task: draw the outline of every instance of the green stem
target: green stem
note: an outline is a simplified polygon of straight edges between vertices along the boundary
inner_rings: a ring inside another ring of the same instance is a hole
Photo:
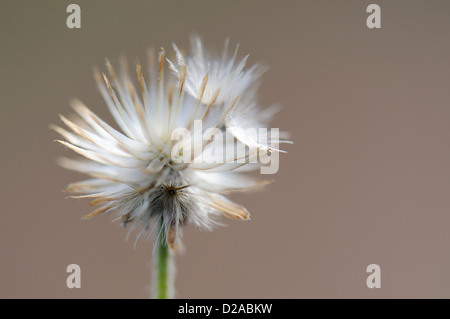
[[[157,299],[168,299],[170,292],[170,257],[171,259],[169,248],[165,240],[158,240],[157,265],[156,264],[157,269],[157,273],[156,296]]]

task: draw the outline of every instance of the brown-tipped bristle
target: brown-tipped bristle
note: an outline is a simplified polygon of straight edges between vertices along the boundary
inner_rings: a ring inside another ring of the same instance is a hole
[[[144,101],[145,99],[145,93],[144,80],[143,76],[142,69],[139,59],[136,59],[136,72],[137,70],[138,79],[140,86],[143,99]]]
[[[173,188],[176,190],[177,191],[178,191],[191,186],[192,185],[184,185],[182,186]]]
[[[93,200],[90,202],[89,201],[89,206],[94,206],[101,203],[109,201],[113,201],[116,199],[112,198],[111,198],[104,197],[100,198]]]
[[[209,104],[202,119],[203,121],[216,101],[218,97],[220,92],[220,88],[215,91],[217,92],[215,92],[211,102]]]
[[[107,88],[108,91],[110,96],[114,103],[114,104],[118,110],[119,108],[119,107],[117,99],[115,97],[114,92],[111,85],[109,80],[105,74],[103,73],[102,73],[104,81],[105,81]]]
[[[183,90],[186,77],[187,70],[187,66],[185,65],[184,65],[181,71],[180,79],[179,92],[180,96],[181,94],[181,93]]]
[[[108,58],[104,59],[106,60],[106,64],[110,75],[113,81],[114,79],[115,81],[116,76],[115,78],[115,72]]]
[[[248,220],[250,216],[250,215],[246,208],[242,206],[235,203],[225,201],[215,197],[210,197],[211,201],[213,202],[209,205],[212,207],[218,210],[225,216],[231,219]]]
[[[84,216],[83,215],[83,219],[89,219],[103,213],[113,207],[113,206],[109,205],[111,206],[106,206],[99,208],[91,213]]]
[[[129,92],[133,105],[139,120],[141,124],[145,127],[145,117],[143,108],[141,103],[137,100],[136,99],[134,87],[130,81],[127,81],[127,88]],[[141,88],[143,103],[145,103],[145,95],[144,91],[143,82],[141,82],[141,78],[139,79]],[[138,73],[139,75],[139,70]],[[141,75],[142,77],[142,72]]]
[[[96,145],[99,145],[94,141],[87,135],[86,135],[85,131],[74,123],[72,122],[62,115],[59,115],[62,121],[73,131],[77,134],[88,140],[92,143]]]
[[[164,48],[161,47],[161,49],[159,61],[159,70],[158,68],[159,80],[161,80],[162,79],[164,63],[165,52]]]
[[[136,108],[137,101],[136,100],[135,92],[133,84],[129,81],[127,81],[127,88],[133,104]]]
[[[121,216],[121,222],[123,226],[126,226],[126,224],[134,220],[132,219],[134,218],[130,218],[130,213],[128,213]]]
[[[207,73],[203,78],[200,88],[199,102],[200,101],[201,101],[207,84],[209,76],[209,73]]]
[[[174,86],[173,83],[169,83],[168,88],[168,93],[167,91],[168,97],[168,105],[170,109],[172,107],[173,97]]]
[[[112,87],[108,78],[104,73],[102,73],[102,77],[107,87],[108,91],[109,92],[112,99],[114,99],[112,89]]]
[[[76,182],[68,185],[64,191],[63,189],[63,192],[68,193],[80,193],[85,192],[88,190],[94,190],[98,188],[98,186],[81,182]]]

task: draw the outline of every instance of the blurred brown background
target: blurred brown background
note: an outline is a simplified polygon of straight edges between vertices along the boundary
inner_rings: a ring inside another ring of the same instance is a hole
[[[284,107],[271,126],[292,132],[295,144],[287,147],[274,182],[264,193],[233,196],[253,213],[250,222],[227,222],[228,226],[209,233],[190,227],[185,233],[186,253],[177,257],[177,298],[450,298],[449,129],[450,103],[450,2],[444,1],[310,1],[75,1],[81,8],[81,29],[68,29],[66,8],[70,1],[2,1],[0,5],[0,91],[1,121],[0,194],[1,206],[0,241],[0,298],[148,298],[152,242],[142,242],[133,250],[134,240],[125,241],[126,231],[112,221],[112,216],[101,216],[89,221],[79,220],[90,209],[86,202],[66,199],[62,191],[66,184],[85,177],[57,167],[57,156],[73,154],[53,141],[58,135],[47,128],[50,123],[60,123],[57,114],[70,114],[69,99],[77,96],[97,113],[110,119],[92,76],[92,66],[104,68],[104,58],[108,56],[114,64],[122,53],[130,58],[143,57],[149,46],[170,48],[171,41],[187,48],[189,34],[196,30],[208,45],[221,49],[226,36],[233,44],[240,43],[241,56],[250,52],[250,65],[261,60],[271,68],[264,78],[260,96],[265,106],[278,102]],[[366,27],[366,6],[374,2],[381,6],[381,29],[371,30]],[[81,289],[67,289],[66,284],[66,266],[73,263],[81,265]],[[366,267],[373,263],[381,265],[381,289],[368,289]]]

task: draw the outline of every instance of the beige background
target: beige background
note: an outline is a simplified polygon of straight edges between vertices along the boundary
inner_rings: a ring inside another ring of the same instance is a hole
[[[172,41],[185,48],[190,32],[198,31],[208,45],[220,48],[228,35],[234,43],[240,42],[242,55],[251,53],[250,63],[261,61],[269,65],[261,90],[261,100],[268,106],[278,101],[284,108],[272,125],[292,133],[295,144],[288,147],[275,182],[264,193],[234,196],[252,212],[252,220],[248,222],[227,222],[229,226],[208,234],[189,227],[185,233],[186,253],[177,257],[177,296],[191,298],[450,298],[449,129],[450,103],[450,3],[446,1],[376,1],[382,8],[382,29],[370,30],[365,26],[367,1],[76,1],[82,9],[82,29],[70,31],[65,25],[67,1],[2,1],[0,5],[0,88],[1,124],[0,191],[1,211],[0,234],[0,298],[147,298],[150,275],[152,242],[140,242],[133,251],[133,240],[125,241],[126,231],[112,221],[112,216],[102,216],[90,221],[79,220],[89,209],[86,202],[66,199],[61,191],[67,183],[82,179],[82,175],[66,171],[56,165],[56,157],[71,153],[52,141],[58,136],[47,128],[50,123],[59,123],[57,113],[70,114],[69,98],[78,97],[99,114],[110,119],[92,76],[92,66],[103,67],[105,56],[115,62],[120,54],[143,57],[148,46],[169,48]],[[82,271],[82,289],[66,288],[66,266],[72,263],[80,264]],[[366,266],[372,263],[380,264],[382,271],[382,289],[366,288]]]

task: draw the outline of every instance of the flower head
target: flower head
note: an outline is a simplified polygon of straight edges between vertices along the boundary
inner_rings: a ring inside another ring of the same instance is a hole
[[[255,128],[265,127],[272,114],[271,110],[263,112],[256,101],[256,88],[262,71],[256,67],[244,70],[246,58],[236,63],[236,54],[229,59],[226,51],[220,59],[216,59],[204,50],[199,37],[194,37],[193,42],[193,55],[185,58],[175,46],[177,63],[169,62],[172,73],[165,72],[165,50],[161,50],[158,59],[151,53],[147,79],[139,61],[136,62],[137,84],[131,79],[126,61],[122,58],[117,74],[110,62],[106,61],[109,77],[96,70],[95,77],[100,91],[117,125],[116,129],[105,122],[80,101],[74,101],[72,105],[78,117],[73,121],[61,115],[62,120],[69,130],[52,126],[65,140],[58,141],[84,157],[79,159],[64,158],[59,161],[63,167],[89,175],[89,179],[70,184],[67,189],[77,198],[92,198],[91,204],[99,207],[84,217],[90,218],[103,213],[117,212],[118,218],[124,226],[139,227],[140,231],[138,236],[155,234],[172,248],[179,247],[183,225],[192,223],[202,228],[210,229],[218,223],[215,216],[222,215],[235,219],[247,220],[250,213],[242,206],[229,200],[225,195],[231,192],[244,191],[265,184],[245,173],[260,166],[258,159],[267,158],[279,143],[289,141],[273,135],[262,137],[245,130],[251,126]],[[215,129],[215,137],[228,130],[233,138],[204,139],[208,129]],[[181,140],[173,133],[181,130],[184,134]]]

